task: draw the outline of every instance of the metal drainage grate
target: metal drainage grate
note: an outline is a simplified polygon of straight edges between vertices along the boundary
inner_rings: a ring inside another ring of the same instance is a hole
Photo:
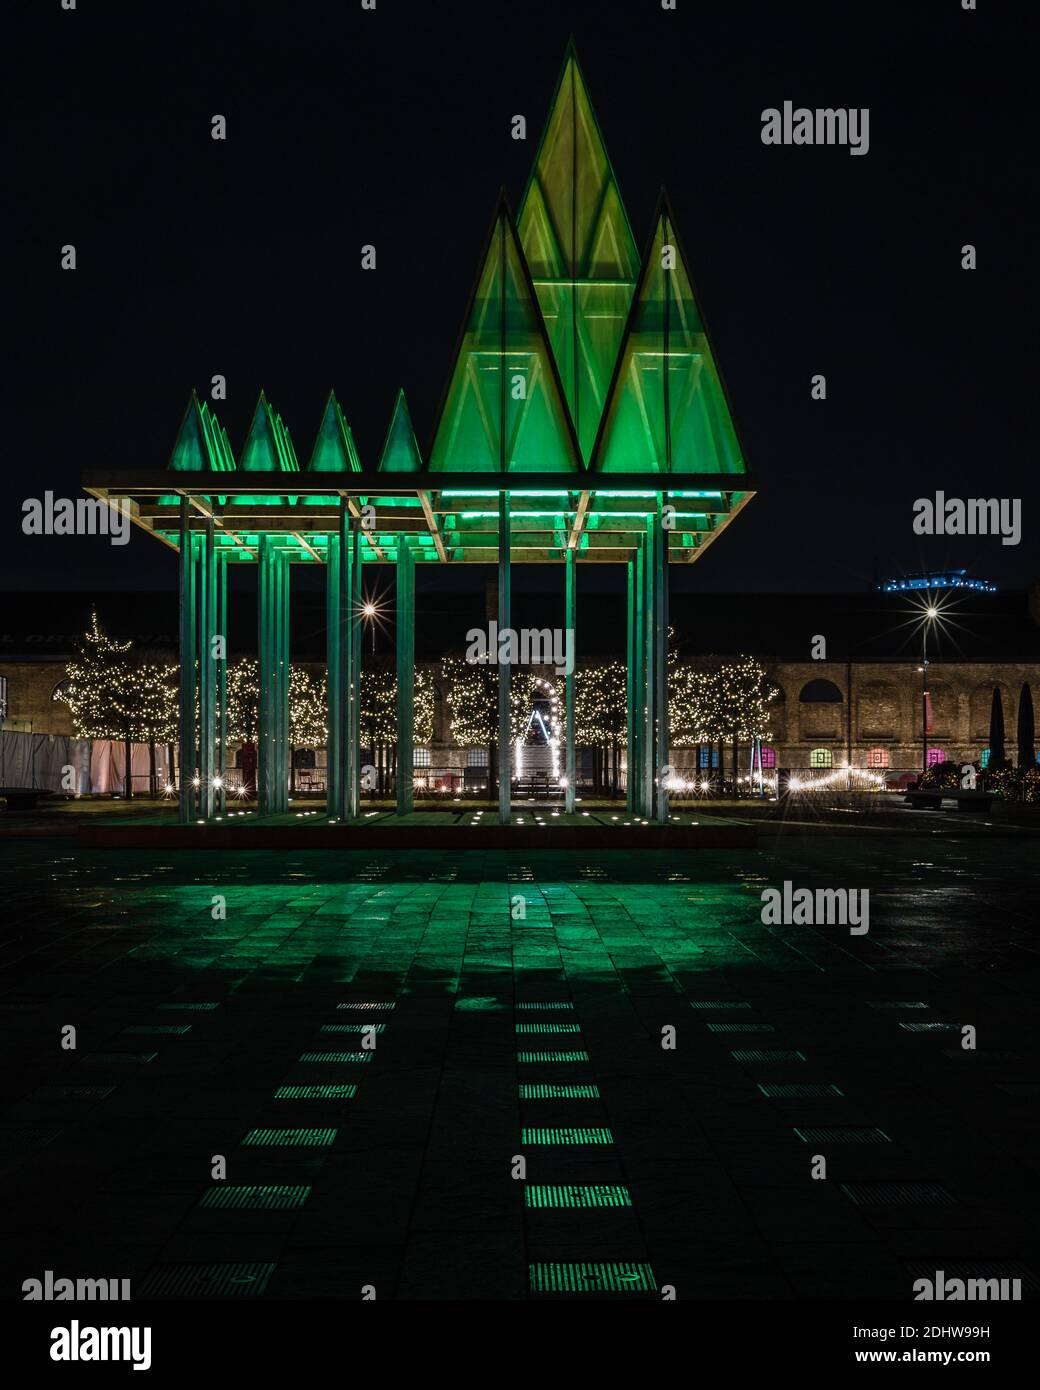
[[[536,1145],[608,1145],[614,1143],[610,1129],[605,1127],[579,1128],[536,1128],[521,1128],[521,1143]]]
[[[949,1263],[943,1256],[936,1256],[933,1262],[917,1261],[907,1263],[905,1267],[912,1277],[934,1279],[940,1271],[946,1279],[979,1280],[1022,1279],[1022,1292],[1035,1295],[1040,1294],[1040,1280],[1030,1267],[1020,1261],[995,1259],[989,1260]]]
[[[395,1001],[387,1001],[385,1002],[344,1002],[337,1004],[337,1010],[391,1010],[395,1008]]]
[[[26,1127],[0,1129],[0,1154],[11,1156],[22,1154],[29,1154],[55,1141],[64,1131],[59,1128],[46,1129]]]
[[[616,1262],[595,1263],[538,1263],[529,1265],[530,1291],[537,1293],[565,1292],[571,1293],[626,1292],[653,1292],[657,1287],[651,1267],[648,1263]]]
[[[914,1023],[901,1022],[899,1026],[901,1030],[913,1033],[960,1032],[960,1025],[949,1023],[936,1022]]]
[[[751,1004],[746,1001],[689,1001],[690,1007],[696,1010],[726,1010],[751,1009]]]
[[[767,1023],[710,1023],[706,1025],[710,1032],[723,1034],[728,1033],[754,1034],[763,1033],[772,1033],[776,1031],[775,1026]]]
[[[842,1097],[843,1093],[836,1085],[828,1083],[822,1084],[765,1084],[759,1083],[758,1088],[766,1098],[785,1099],[815,1099],[829,1097]]]
[[[111,1063],[120,1065],[141,1064],[150,1063],[158,1056],[158,1052],[134,1053],[87,1053],[81,1058],[82,1062],[93,1065],[98,1065]]]
[[[585,1051],[561,1051],[557,1052],[543,1051],[519,1051],[517,1055],[518,1064],[549,1063],[582,1062],[589,1062],[589,1054]]]
[[[598,1099],[600,1095],[598,1086],[590,1084],[519,1083],[519,1099],[524,1100],[577,1099]]]
[[[383,1033],[386,1028],[386,1024],[379,1023],[375,1024],[330,1024],[322,1025],[320,1031],[325,1034],[333,1033],[340,1034],[359,1034],[368,1032]]]
[[[525,1207],[542,1209],[628,1207],[633,1204],[627,1187],[614,1185],[564,1186],[533,1185],[525,1187]]]
[[[242,1263],[230,1264],[199,1265],[161,1264],[151,1270],[141,1287],[138,1298],[242,1298],[262,1296],[275,1269],[275,1264]]]
[[[943,1049],[942,1054],[949,1058],[971,1057],[984,1061],[995,1061],[1004,1062],[1021,1060],[1020,1054],[1012,1051],[1002,1050],[968,1049]]]
[[[287,1085],[279,1086],[274,1094],[274,1099],[280,1100],[327,1099],[325,1100],[350,1099],[356,1095],[358,1088],[355,1084],[327,1084],[323,1085]]]
[[[580,1033],[581,1029],[576,1023],[542,1024],[527,1023],[515,1024],[515,1031],[519,1034],[544,1034],[551,1035]]]
[[[191,1030],[192,1025],[136,1025],[126,1027],[122,1030],[122,1034],[155,1036],[174,1035],[182,1035]]]
[[[159,1005],[159,1009],[168,1010],[197,1011],[211,1011],[215,1010],[220,1006],[215,1002],[167,1002]]]
[[[33,1094],[33,1099],[60,1101],[83,1099],[92,1099],[101,1100],[113,1093],[116,1087],[112,1086],[45,1086],[37,1089]]]
[[[804,1054],[796,1050],[757,1050],[739,1049],[730,1051],[730,1055],[733,1060],[741,1062],[768,1063],[795,1062],[803,1062],[808,1061]]]
[[[207,1189],[198,1203],[200,1208],[214,1209],[261,1210],[288,1210],[301,1207],[312,1191],[311,1186],[229,1186],[221,1184]]]
[[[874,1009],[894,1009],[898,1010],[915,1009],[923,1009],[931,1007],[922,1001],[868,1001],[867,1007]]]
[[[840,1188],[854,1205],[864,1207],[881,1208],[923,1206],[955,1206],[955,1199],[941,1184],[927,1181],[919,1182],[875,1181],[840,1183]]]
[[[336,1128],[310,1128],[288,1129],[256,1128],[249,1131],[242,1141],[243,1146],[288,1147],[328,1147],[332,1145],[338,1132]]]
[[[548,1001],[541,1002],[533,1001],[516,1002],[515,1009],[536,1011],[559,1010],[573,1010],[574,1006],[572,1002]]]
[[[857,1144],[861,1143],[876,1144],[893,1142],[886,1132],[877,1127],[863,1126],[825,1126],[823,1127],[794,1127],[794,1133],[805,1143]]]
[[[372,1051],[366,1052],[304,1052],[298,1059],[300,1063],[345,1064],[366,1063],[372,1060]]]

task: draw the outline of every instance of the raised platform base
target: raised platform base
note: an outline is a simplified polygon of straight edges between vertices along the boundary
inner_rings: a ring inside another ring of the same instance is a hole
[[[721,817],[676,817],[665,824],[649,823],[599,813],[586,816],[553,816],[550,811],[514,814],[509,824],[500,824],[494,815],[418,813],[400,818],[380,813],[352,822],[330,822],[321,814],[233,817],[204,824],[181,825],[172,820],[86,822],[77,827],[77,842],[83,848],[222,850],[316,849],[441,850],[561,849],[576,850],[688,849],[755,848],[757,837],[754,825]]]

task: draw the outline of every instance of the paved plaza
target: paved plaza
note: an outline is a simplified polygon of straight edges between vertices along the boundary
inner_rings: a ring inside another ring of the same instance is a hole
[[[2,1237],[5,1297],[49,1268],[56,1276],[130,1278],[134,1297],[360,1298],[367,1287],[381,1299],[659,1298],[669,1284],[680,1299],[910,1299],[913,1279],[938,1269],[1021,1276],[1025,1298],[1040,1291],[1035,1184],[1040,1167],[1036,1039],[1038,851],[1030,837],[962,835],[768,837],[759,851],[484,851],[78,852],[67,838],[10,840],[0,846],[3,919],[0,1009],[8,1067],[0,1126],[0,1157],[7,1189]],[[762,889],[784,885],[870,889],[870,929],[762,924]]]

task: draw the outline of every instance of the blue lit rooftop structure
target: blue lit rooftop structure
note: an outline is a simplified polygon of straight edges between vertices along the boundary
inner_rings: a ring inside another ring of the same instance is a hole
[[[988,593],[997,593],[997,586],[990,581],[969,576],[964,568],[935,573],[931,572],[906,575],[896,578],[882,580],[877,587],[883,592],[950,589],[962,589]]]

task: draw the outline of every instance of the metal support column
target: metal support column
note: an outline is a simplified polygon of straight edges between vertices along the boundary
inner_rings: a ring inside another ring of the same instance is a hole
[[[648,811],[648,815],[662,822],[668,821],[668,793],[664,771],[669,762],[668,667],[667,659],[668,641],[668,534],[663,525],[663,494],[659,492],[656,497],[656,510],[653,538],[654,628],[654,675],[655,719],[654,780],[656,795]]]
[[[214,527],[213,517],[207,517],[200,547],[201,564],[198,645],[199,671],[199,706],[200,720],[199,737],[200,815],[207,821],[214,816],[217,802],[216,775],[216,666],[214,643],[218,605]]]
[[[657,707],[656,623],[654,545],[655,517],[648,515],[643,543],[643,628],[639,638],[643,654],[643,672],[644,692],[641,726],[641,767],[640,796],[638,814],[647,820],[653,816],[655,800],[655,781],[657,774],[655,732],[655,715]]]
[[[361,612],[361,588],[362,570],[359,521],[345,518],[345,525],[342,563],[348,595],[345,616],[349,634],[345,703],[348,732],[344,756],[345,766],[349,769],[348,777],[346,813],[348,817],[358,817],[360,812],[361,766],[360,735],[361,695],[361,639],[362,635]]]
[[[637,541],[633,560],[629,564],[628,643],[628,761],[626,807],[631,814],[638,814],[641,806],[645,688],[645,644],[643,638],[645,618],[644,541],[641,535]]]
[[[195,537],[189,528],[190,502],[185,496],[180,500],[179,537],[180,563],[179,608],[179,645],[180,667],[179,690],[179,821],[187,824],[196,819],[196,793],[194,783],[196,768],[196,730],[195,695],[197,638],[196,551]]]
[[[498,787],[500,824],[509,824],[511,810],[511,778],[512,766],[510,702],[511,668],[508,662],[498,664]],[[511,537],[510,494],[503,489],[499,497],[498,626],[498,632],[511,627]]]
[[[271,659],[271,567],[269,538],[263,534],[259,539],[257,567],[258,601],[258,686],[257,792],[259,814],[271,813],[274,781],[272,762],[272,737],[271,722],[273,709]]]
[[[258,618],[259,692],[258,800],[260,814],[278,814],[288,809],[288,754],[289,584],[290,568],[286,554],[277,550],[271,536],[260,536],[258,570],[259,601]]]
[[[572,815],[575,811],[576,789],[575,704],[575,674],[572,660],[565,676],[565,812]],[[576,549],[568,548],[565,553],[565,653],[570,654],[576,661]]]
[[[339,534],[329,535],[326,555],[327,730],[326,745],[326,815],[332,819],[339,819],[344,815],[342,761],[343,739],[343,683],[342,647],[343,629],[341,599],[341,538]]]
[[[397,752],[396,797],[396,814],[403,815],[411,813],[413,809],[414,757],[414,659],[415,637],[415,559],[405,535],[398,535],[396,573]]]
[[[278,810],[283,813],[288,811],[290,760],[290,737],[289,708],[291,563],[287,552],[281,550],[278,554],[277,654],[279,681],[279,699],[277,708],[278,726]]]
[[[227,750],[228,746],[227,677],[228,645],[227,612],[228,561],[225,553],[217,551],[216,566],[218,597],[217,613],[220,648],[217,671],[218,745],[216,764],[220,784],[217,799],[217,811],[222,815],[226,812],[228,764]]]

